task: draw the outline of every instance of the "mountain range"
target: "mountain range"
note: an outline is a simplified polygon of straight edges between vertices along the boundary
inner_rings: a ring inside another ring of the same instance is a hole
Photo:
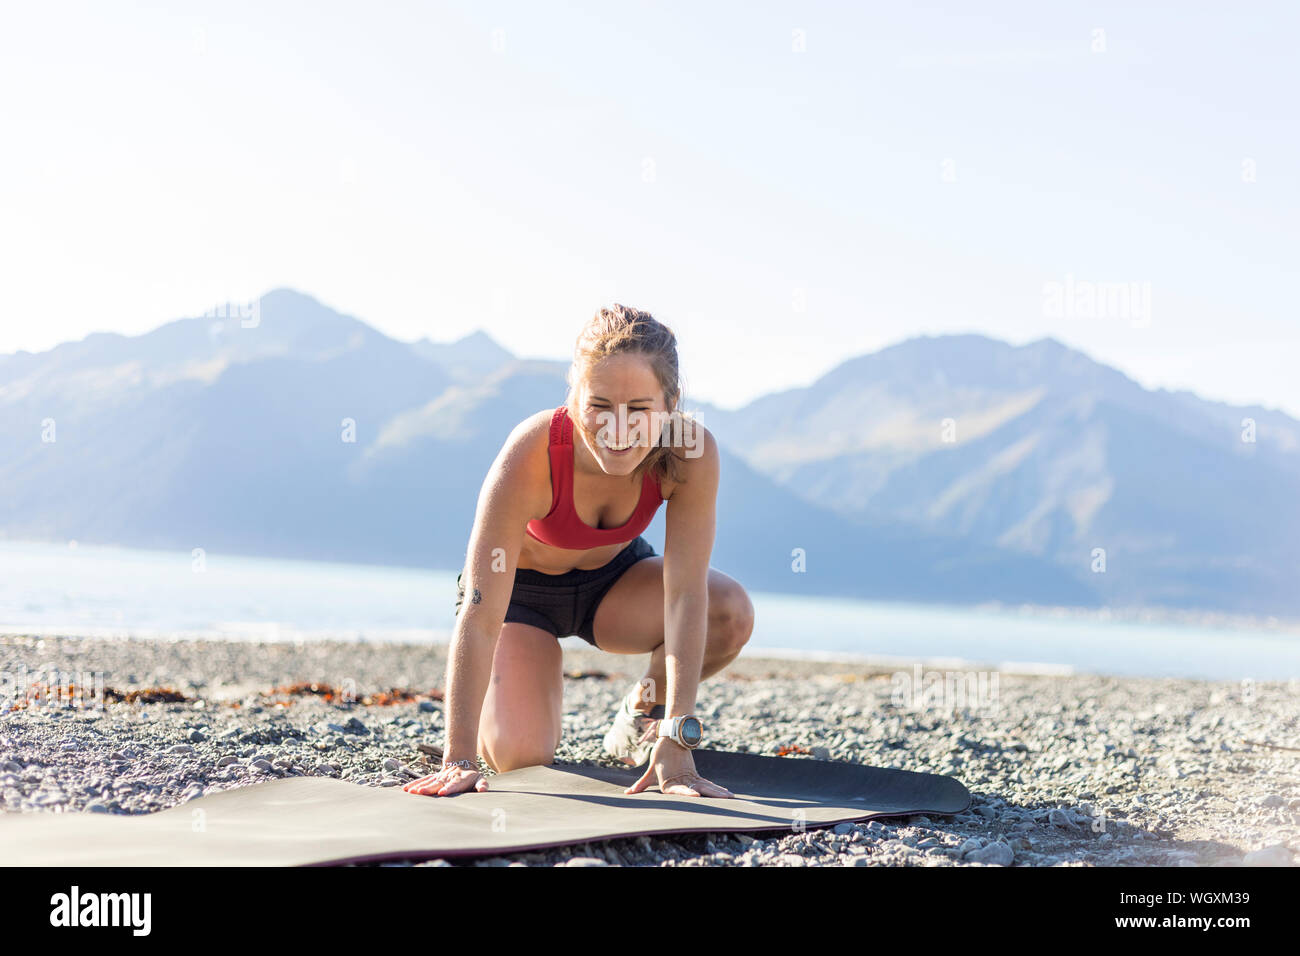
[[[808,386],[769,394],[732,411],[685,398],[723,448],[717,531],[711,563],[754,590],[962,604],[987,601],[1082,606],[1152,606],[1300,617],[1300,422],[1276,411],[1208,402],[1188,392],[1153,391],[1049,337],[1018,347],[976,334],[920,337],[844,361]],[[260,298],[254,318],[187,316],[139,337],[100,333],[43,352],[0,355],[0,536],[17,540],[51,540],[458,569],[463,560],[481,481],[507,435],[522,418],[564,401],[566,363],[516,357],[480,331],[452,342],[399,342],[294,290],[277,289]],[[663,509],[645,534],[662,553]],[[799,548],[807,570],[793,570]]]

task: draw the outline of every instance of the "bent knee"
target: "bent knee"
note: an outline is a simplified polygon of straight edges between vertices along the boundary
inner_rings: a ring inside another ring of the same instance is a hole
[[[481,743],[480,750],[485,761],[494,772],[502,773],[523,767],[554,764],[555,747],[549,747],[536,743],[522,745],[516,744],[504,744],[497,746]]]
[[[754,610],[751,601],[743,588],[737,587],[727,591],[719,600],[710,600],[711,629],[715,630],[720,641],[725,647],[734,652],[739,652],[747,642],[752,634],[754,622]]]

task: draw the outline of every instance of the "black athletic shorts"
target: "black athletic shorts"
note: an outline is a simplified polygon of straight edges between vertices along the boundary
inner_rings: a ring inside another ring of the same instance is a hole
[[[519,622],[539,627],[551,633],[557,638],[577,635],[595,647],[594,618],[601,599],[628,567],[644,558],[656,555],[655,549],[644,537],[638,536],[604,566],[589,570],[576,569],[557,575],[524,568],[517,569],[511,598],[506,611],[505,622]],[[461,579],[464,572],[464,567],[457,577],[456,614],[460,609],[466,594]]]

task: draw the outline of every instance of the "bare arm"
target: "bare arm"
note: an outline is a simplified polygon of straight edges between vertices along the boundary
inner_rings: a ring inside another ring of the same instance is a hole
[[[692,714],[695,705],[707,634],[708,606],[708,573],[716,526],[716,500],[720,471],[719,455],[714,437],[701,425],[695,425],[702,429],[702,455],[687,460],[686,481],[677,486],[667,505],[664,561],[665,643],[667,683],[665,717]]]
[[[446,679],[447,734],[444,757],[446,761],[465,759],[476,761],[479,722],[490,679],[493,657],[513,589],[516,567],[527,523],[539,505],[528,496],[540,480],[549,488],[549,463],[544,477],[539,477],[537,447],[526,433],[531,420],[517,427],[494,460],[480,492],[462,580],[466,594],[458,615],[449,651]]]

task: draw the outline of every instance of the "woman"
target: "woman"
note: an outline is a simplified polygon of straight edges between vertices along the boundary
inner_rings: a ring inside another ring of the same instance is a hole
[[[638,793],[657,782],[662,793],[725,798],[733,793],[695,773],[692,751],[675,718],[693,714],[699,681],[721,670],[738,655],[752,632],[753,608],[740,584],[708,565],[714,537],[720,454],[709,430],[680,413],[681,390],[675,335],[646,312],[617,305],[600,311],[579,335],[565,405],[537,413],[516,426],[491,467],[479,496],[465,566],[458,578],[457,621],[449,652],[446,685],[447,734],[442,768],[403,787],[409,793],[438,796],[488,788],[474,758],[479,753],[496,772],[551,762],[561,737],[563,673],[560,637],[576,635],[610,654],[652,654],[645,677],[625,696],[604,739],[605,751],[647,771],[625,793]],[[641,533],[666,499],[665,554],[660,558]],[[661,722],[679,736],[658,736]]]

